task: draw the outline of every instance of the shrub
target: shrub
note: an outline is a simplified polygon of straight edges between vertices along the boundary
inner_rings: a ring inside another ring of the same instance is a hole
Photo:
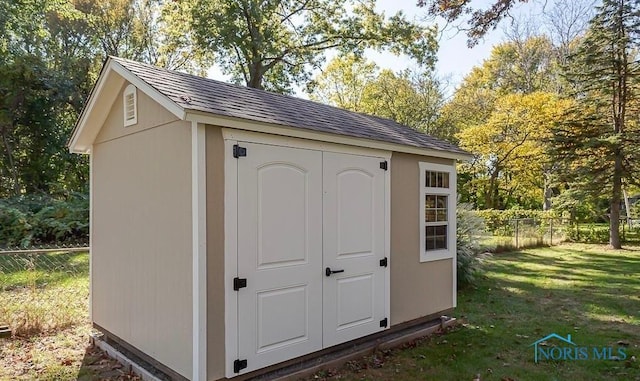
[[[3,229],[0,229],[0,246],[27,246],[30,244],[32,237],[32,227],[28,220],[29,220],[28,214],[15,207],[4,202],[0,201],[0,225]]]
[[[89,223],[89,203],[87,195],[81,194],[72,194],[63,199],[56,199],[46,196],[25,196],[9,199],[0,200],[0,247],[20,247],[24,248],[34,245],[51,245],[68,244],[88,241]]]
[[[491,254],[487,253],[481,242],[483,238],[487,233],[484,219],[473,210],[471,204],[462,203],[458,204],[456,213],[457,217],[457,276],[458,286],[462,287],[473,283],[478,275],[482,273],[482,267],[483,261]]]
[[[640,200],[635,201],[630,207],[630,213],[631,211],[630,217],[634,219],[640,219]]]
[[[551,211],[516,209],[500,210],[491,209],[481,210],[473,212],[485,220],[487,231],[501,233],[497,235],[509,235],[513,234],[510,225],[510,220],[522,218],[530,218],[538,220],[554,217],[557,216]]]
[[[60,243],[80,240],[88,235],[89,223],[88,219],[89,211],[88,198],[84,195],[78,195],[65,201],[55,200],[41,209],[33,215],[34,232],[34,236],[39,242],[46,243],[51,242]]]
[[[566,235],[567,233],[567,240],[572,242],[604,244],[609,242],[609,226],[601,224],[577,224],[567,228]]]

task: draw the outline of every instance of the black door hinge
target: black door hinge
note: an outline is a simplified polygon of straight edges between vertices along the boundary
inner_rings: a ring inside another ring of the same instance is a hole
[[[245,157],[247,156],[247,149],[236,144],[236,145],[233,146],[233,156],[234,158]]]
[[[386,328],[388,325],[388,320],[389,319],[385,318],[380,321],[380,327],[382,327]]]
[[[388,163],[387,161],[384,161],[380,162],[380,168],[386,171],[387,169],[388,171]]]
[[[386,256],[385,258],[381,259],[380,262],[379,261],[381,267],[387,267],[388,265],[388,260]]]
[[[234,373],[238,373],[243,369],[247,368],[247,360],[239,360],[239,359],[234,361]]]
[[[233,287],[235,291],[237,291],[241,288],[243,288],[247,287],[247,279],[245,278],[240,278],[236,277],[233,281]]]

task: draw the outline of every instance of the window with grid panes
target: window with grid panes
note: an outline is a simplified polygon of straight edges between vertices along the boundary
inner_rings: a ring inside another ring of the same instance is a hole
[[[420,162],[420,199],[421,246],[420,260],[425,261],[452,258],[454,249],[452,243],[455,233],[455,219],[453,213],[455,213],[455,174],[453,166]]]

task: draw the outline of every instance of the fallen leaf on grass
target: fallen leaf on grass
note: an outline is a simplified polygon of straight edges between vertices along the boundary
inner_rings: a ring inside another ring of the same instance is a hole
[[[112,371],[113,370],[120,369],[122,368],[122,364],[118,363],[117,363],[111,366]]]
[[[65,366],[69,366],[73,364],[73,360],[68,358],[63,360],[62,359],[61,364]]]

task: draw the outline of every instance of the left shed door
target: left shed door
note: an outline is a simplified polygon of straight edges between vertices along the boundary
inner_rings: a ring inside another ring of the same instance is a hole
[[[238,143],[247,149],[247,156],[238,158],[238,277],[247,279],[246,287],[238,289],[238,348],[239,360],[247,360],[247,366],[239,373],[244,373],[322,349],[322,304],[318,301],[322,300],[322,172],[322,152],[316,151],[248,143]]]

